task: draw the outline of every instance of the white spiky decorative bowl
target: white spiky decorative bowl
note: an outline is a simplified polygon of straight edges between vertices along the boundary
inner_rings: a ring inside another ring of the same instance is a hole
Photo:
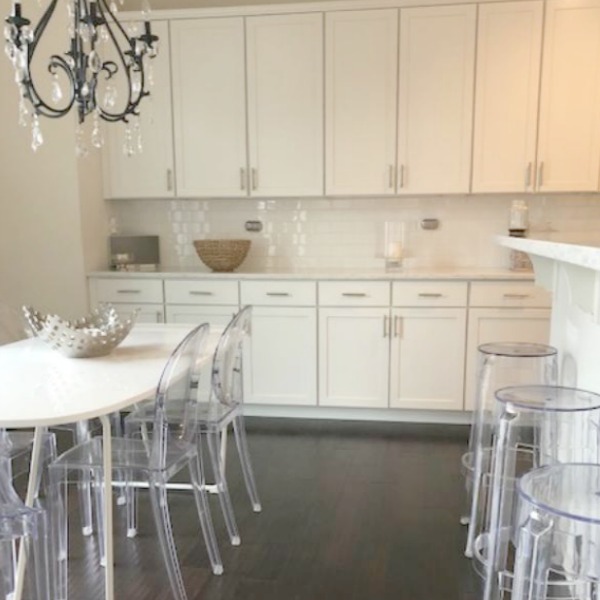
[[[131,330],[135,322],[137,310],[131,316],[123,322],[111,304],[102,304],[89,315],[74,321],[67,321],[56,315],[44,315],[28,306],[23,306],[23,312],[34,334],[66,357],[75,358],[86,358],[107,355],[124,340]]]

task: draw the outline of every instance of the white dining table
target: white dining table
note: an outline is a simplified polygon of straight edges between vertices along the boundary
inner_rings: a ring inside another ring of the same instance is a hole
[[[37,476],[40,469],[43,433],[47,427],[99,417],[102,425],[104,470],[107,474],[112,472],[110,414],[152,396],[168,357],[193,326],[172,324],[137,324],[126,339],[107,356],[83,359],[65,358],[40,339],[32,338],[0,347],[0,428],[35,428],[28,487],[25,502],[28,506],[33,506]],[[106,537],[105,600],[114,600],[114,571],[112,493],[105,493]],[[210,361],[220,332],[211,332],[201,363]],[[20,559],[15,600],[21,600],[24,576],[25,560]]]

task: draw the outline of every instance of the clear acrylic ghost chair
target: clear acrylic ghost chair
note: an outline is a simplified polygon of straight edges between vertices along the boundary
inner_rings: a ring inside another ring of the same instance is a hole
[[[541,466],[572,462],[598,463],[600,456],[600,395],[588,391],[565,387],[537,385],[509,387],[497,391],[495,411],[486,425],[490,428],[493,442],[490,458],[491,464],[489,475],[484,478],[482,486],[486,489],[486,503],[474,543],[474,567],[482,575],[484,583],[483,600],[499,600],[513,587],[513,568],[510,544],[517,494],[517,482],[522,475]],[[528,447],[528,452],[519,452],[520,447]]]
[[[53,600],[50,591],[49,565],[47,528],[45,511],[38,507],[31,508],[24,505],[12,486],[12,472],[10,458],[0,451],[0,598],[10,600],[15,596],[17,565],[19,553],[27,561],[24,570],[30,598],[38,600]]]
[[[463,455],[462,464],[466,488],[466,514],[461,518],[461,522],[468,525],[468,529],[465,555],[472,558],[474,541],[485,500],[485,492],[482,483],[489,475],[492,444],[490,422],[496,404],[495,395],[496,390],[509,386],[533,384],[550,385],[556,384],[557,374],[557,351],[554,347],[542,344],[517,342],[496,342],[479,345],[478,350],[478,366],[475,405],[470,432],[468,452]],[[527,448],[520,447],[527,453]]]
[[[158,384],[154,405],[154,415],[151,434],[148,439],[112,438],[112,456],[114,473],[126,473],[127,481],[126,490],[131,490],[136,482],[148,487],[160,544],[173,595],[176,600],[187,600],[170,520],[167,498],[167,482],[176,474],[185,468],[189,470],[200,522],[213,572],[219,575],[223,570],[207,501],[201,461],[195,441],[196,425],[193,417],[195,400],[190,383],[195,365],[202,353],[208,332],[208,324],[195,327],[178,346],[169,359]],[[70,473],[86,470],[101,486],[106,480],[111,481],[112,474],[103,473],[102,438],[92,438],[89,442],[76,446],[62,455],[50,466],[52,518],[52,527],[55,538],[55,546],[59,549],[56,600],[67,600],[67,568],[68,546],[66,485]],[[185,418],[174,424],[168,419],[170,402],[176,402],[184,406]]]
[[[514,579],[511,600],[546,600],[551,597],[578,600],[594,600],[600,597],[600,466],[589,464],[560,464],[536,469],[524,475],[518,483],[518,504],[512,538],[515,548]]]
[[[220,338],[213,357],[211,373],[211,393],[208,402],[197,401],[195,418],[198,429],[198,444],[201,448],[203,438],[206,439],[215,480],[215,485],[230,540],[233,545],[240,545],[240,537],[235,518],[225,473],[224,454],[220,451],[222,436],[227,435],[228,426],[232,424],[246,488],[254,511],[261,512],[261,506],[250,458],[243,413],[243,383],[242,360],[244,340],[251,335],[252,306],[247,306],[240,310],[229,323]],[[125,426],[129,436],[135,435],[136,431],[142,430],[149,417],[146,405],[140,405],[137,410],[127,417]],[[135,536],[136,526],[136,501],[133,495],[128,502],[128,531]],[[182,410],[173,406],[173,419],[181,419]]]

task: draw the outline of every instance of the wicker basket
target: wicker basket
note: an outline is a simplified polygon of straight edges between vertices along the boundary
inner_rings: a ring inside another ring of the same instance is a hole
[[[193,243],[197,254],[204,264],[214,271],[219,272],[230,272],[239,267],[245,258],[250,247],[251,241],[242,239],[215,239],[213,240],[195,240]]]

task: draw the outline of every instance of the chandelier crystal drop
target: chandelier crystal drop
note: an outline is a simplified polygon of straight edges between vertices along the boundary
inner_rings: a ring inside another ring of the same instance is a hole
[[[142,33],[138,35],[137,27],[128,24],[126,29],[116,18],[117,6],[114,0],[66,0],[69,42],[67,50],[61,54],[53,54],[49,57],[47,69],[51,76],[49,98],[43,98],[39,91],[40,87],[33,80],[31,65],[39,43],[55,11],[59,0],[52,0],[35,27],[22,15],[21,1],[15,0],[9,17],[4,20],[5,53],[13,65],[20,96],[18,111],[19,123],[23,125],[31,123],[33,151],[37,150],[43,142],[39,116],[57,118],[67,115],[75,106],[79,123],[76,133],[76,152],[80,157],[88,153],[82,125],[89,114],[93,118],[90,142],[93,147],[100,147],[105,142],[100,121],[112,123],[123,122],[126,128],[127,154],[141,151],[141,137],[139,121],[139,106],[143,98],[149,95],[148,87],[152,82],[148,60],[156,57],[158,50],[158,37],[152,33],[147,0],[143,0],[142,13],[144,20]]]

